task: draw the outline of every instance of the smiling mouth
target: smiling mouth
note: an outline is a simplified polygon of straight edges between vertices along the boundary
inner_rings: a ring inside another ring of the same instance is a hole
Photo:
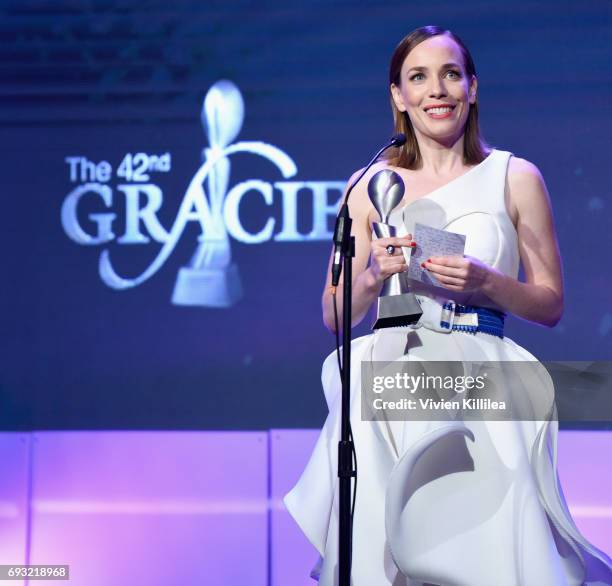
[[[439,115],[444,114],[450,113],[454,110],[455,106],[444,106],[440,107],[431,107],[426,109],[425,112],[429,114]]]

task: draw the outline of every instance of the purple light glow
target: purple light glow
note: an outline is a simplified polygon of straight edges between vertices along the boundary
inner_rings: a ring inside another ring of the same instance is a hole
[[[0,433],[0,454],[6,473],[0,487],[0,563],[70,564],[72,586],[105,586],[117,584],[228,584],[312,586],[309,573],[318,555],[286,512],[281,499],[299,477],[318,436],[317,430],[274,430],[268,433],[224,432],[81,432],[21,434]],[[558,469],[564,492],[577,525],[587,538],[606,552],[612,552],[612,471],[602,460],[612,452],[612,432],[560,432]]]

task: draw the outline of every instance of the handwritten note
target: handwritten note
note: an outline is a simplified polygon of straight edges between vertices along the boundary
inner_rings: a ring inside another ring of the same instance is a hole
[[[436,278],[428,271],[421,267],[421,263],[432,257],[439,256],[463,256],[464,254],[466,236],[460,234],[438,229],[422,224],[416,222],[413,236],[413,240],[418,244],[412,251],[410,258],[405,258],[409,262],[408,277],[410,279],[417,280],[430,285],[437,286],[442,286]]]

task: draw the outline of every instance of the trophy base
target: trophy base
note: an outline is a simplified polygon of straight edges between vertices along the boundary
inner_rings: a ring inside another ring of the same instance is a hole
[[[242,296],[242,287],[237,265],[233,264],[223,268],[198,269],[190,267],[183,267],[179,270],[172,297],[172,303],[176,305],[225,308],[234,305]]]
[[[413,293],[403,293],[405,294],[383,296],[378,298],[377,318],[372,327],[373,330],[385,328],[407,326],[417,322],[420,318],[422,314],[421,306]]]

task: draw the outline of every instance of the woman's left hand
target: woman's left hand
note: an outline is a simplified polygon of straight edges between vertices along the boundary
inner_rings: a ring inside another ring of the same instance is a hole
[[[469,291],[482,290],[495,270],[478,259],[466,255],[462,257],[433,257],[429,259],[421,265],[424,269],[428,270],[440,283],[445,288],[455,291]]]

